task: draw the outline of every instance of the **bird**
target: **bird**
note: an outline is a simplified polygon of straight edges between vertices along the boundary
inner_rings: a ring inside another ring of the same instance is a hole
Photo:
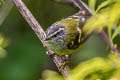
[[[75,52],[80,49],[83,43],[83,41],[81,42],[83,35],[82,31],[82,27],[83,27],[87,19],[88,17],[89,19],[89,16],[85,16],[85,11],[81,11],[81,15],[76,15],[70,16],[68,17],[55,22],[56,23],[53,23],[50,27],[49,26],[45,32],[46,36],[44,42],[45,45],[55,53],[58,55],[69,55]]]

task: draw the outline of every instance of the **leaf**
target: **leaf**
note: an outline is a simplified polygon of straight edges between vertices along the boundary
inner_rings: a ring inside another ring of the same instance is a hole
[[[98,7],[96,11],[96,13],[102,8],[118,0],[108,0],[103,2],[98,6]]]
[[[83,33],[87,35],[93,32],[93,31],[98,32],[99,32],[104,29],[102,28],[105,28],[107,26],[108,29],[109,27],[109,34],[111,29],[110,30],[109,25],[111,28],[111,26],[119,24],[120,16],[120,1],[119,1],[117,2],[113,5],[107,7],[101,10],[100,9],[100,13],[98,13],[87,20],[83,28]]]
[[[120,32],[120,24],[118,28],[117,26],[117,28],[113,34],[112,37],[112,41]]]
[[[9,13],[13,6],[12,1],[10,0],[0,0],[0,25],[1,25]]]
[[[97,0],[89,0],[88,5],[89,3],[89,8],[94,11],[95,11],[95,8]]]
[[[0,47],[0,59],[3,58],[5,58],[7,56],[7,52],[4,48]]]
[[[1,7],[5,4],[5,0],[0,0],[0,7]]]
[[[65,79],[58,73],[53,71],[47,70],[42,73],[42,79],[39,80],[119,80],[120,76],[119,73],[120,75],[120,57],[119,57],[112,53],[111,55],[111,52],[108,58],[97,57],[92,59],[91,59],[87,61],[82,62],[76,66],[76,67],[71,70],[71,75],[68,76],[67,79]]]

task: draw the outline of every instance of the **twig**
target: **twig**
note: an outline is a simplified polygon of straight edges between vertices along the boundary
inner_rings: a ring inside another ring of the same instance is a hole
[[[87,11],[86,12],[87,15],[88,13],[90,17],[92,14],[93,14],[86,4],[83,3],[82,0],[73,0],[74,3],[79,9]]]
[[[102,38],[103,38],[110,48],[113,53],[119,53],[119,52],[110,41],[107,35],[104,31],[101,31],[100,34]]]
[[[26,6],[22,0],[12,0],[14,4],[15,4],[17,8],[24,18],[28,23],[33,30],[36,34],[39,39],[40,39],[44,46],[45,33],[41,26],[40,25],[29,10]],[[64,62],[63,57],[55,54],[56,55],[52,57],[54,58],[52,58],[58,69],[60,69],[62,63]],[[67,64],[61,72],[64,77],[67,77],[70,73],[69,66],[68,68]],[[47,47],[48,53],[48,55],[51,55],[55,53],[53,52],[49,49]]]

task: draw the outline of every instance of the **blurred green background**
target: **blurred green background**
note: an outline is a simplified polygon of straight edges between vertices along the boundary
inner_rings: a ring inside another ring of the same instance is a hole
[[[0,27],[0,34],[2,34],[7,39],[9,43],[7,47],[5,48],[6,52],[6,53],[5,57],[1,58],[0,59],[0,80],[36,80],[40,79],[42,71],[47,70],[45,69],[57,70],[55,65],[52,61],[45,53],[45,51],[40,41],[23,18],[15,7],[15,5],[11,10],[9,14],[4,21]],[[71,5],[60,3],[55,2],[51,0],[24,0],[26,4],[38,21],[43,27],[45,31],[52,23],[53,23],[56,21],[71,15],[78,11],[79,9]],[[98,34],[93,34],[95,35],[91,36],[83,46],[80,51],[70,57],[70,63],[69,61],[70,68],[73,68],[82,61],[86,61],[87,60],[96,57],[105,57],[109,54],[107,54],[108,48],[107,48],[105,43],[100,37]],[[105,0],[98,0],[97,4],[98,4]],[[88,1],[89,0],[85,0],[86,4]]]

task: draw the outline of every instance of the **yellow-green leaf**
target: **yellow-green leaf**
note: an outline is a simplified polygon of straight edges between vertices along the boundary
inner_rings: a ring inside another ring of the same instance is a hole
[[[119,32],[120,34],[120,24],[119,26],[115,31],[112,36],[112,41],[118,34]]]
[[[89,8],[93,11],[95,11],[95,8],[97,0],[89,0],[88,5],[89,3]]]
[[[5,4],[5,0],[0,0],[0,7],[3,7],[1,6]]]
[[[96,11],[96,13],[102,8],[116,1],[117,0],[109,0],[102,2],[98,7]]]

